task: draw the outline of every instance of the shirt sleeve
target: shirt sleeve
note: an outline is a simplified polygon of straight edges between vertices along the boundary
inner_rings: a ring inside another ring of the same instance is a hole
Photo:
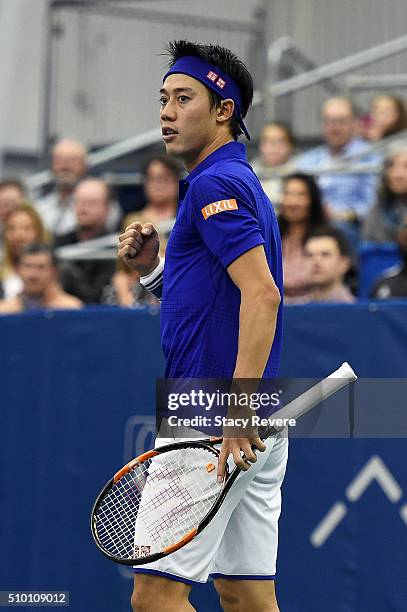
[[[190,187],[191,191],[190,195],[192,208],[192,224],[196,227],[206,246],[220,261],[226,269],[234,260],[247,251],[266,242],[261,233],[257,215],[257,209],[255,203],[250,201],[248,197],[236,184],[214,176],[202,175],[196,179]]]

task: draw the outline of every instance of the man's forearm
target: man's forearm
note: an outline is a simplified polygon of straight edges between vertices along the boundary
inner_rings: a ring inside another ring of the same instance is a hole
[[[234,378],[245,378],[260,379],[263,375],[270,353],[274,339],[279,305],[279,297],[276,291],[269,294],[261,293],[255,296],[242,293],[239,320],[239,331],[238,352],[234,374]]]

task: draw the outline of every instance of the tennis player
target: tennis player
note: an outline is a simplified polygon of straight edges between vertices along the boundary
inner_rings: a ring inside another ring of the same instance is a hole
[[[163,139],[168,153],[183,160],[189,174],[180,183],[177,219],[167,246],[165,264],[158,256],[158,235],[152,224],[132,223],[120,237],[119,255],[142,276],[141,282],[162,299],[161,316],[162,345],[166,359],[166,376],[170,378],[222,378],[227,379],[275,377],[278,371],[282,336],[282,262],[280,238],[273,209],[246,157],[245,146],[237,141],[241,135],[249,136],[244,120],[253,97],[253,80],[243,62],[227,49],[218,46],[196,44],[184,40],[170,43],[167,49],[171,60],[160,91],[160,118]],[[187,546],[159,561],[137,567],[131,605],[138,612],[193,611],[188,599],[191,585],[213,578],[224,611],[278,612],[274,584],[281,496],[280,489],[287,463],[287,440],[285,436],[269,438],[264,444],[255,434],[245,437],[223,439],[217,477],[222,478],[226,461],[243,469],[212,523]],[[261,452],[253,453],[251,443]]]

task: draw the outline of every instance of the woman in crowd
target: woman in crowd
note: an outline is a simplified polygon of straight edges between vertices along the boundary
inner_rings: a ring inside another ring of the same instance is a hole
[[[370,120],[366,130],[366,137],[371,140],[379,140],[385,137],[401,132],[407,128],[407,114],[404,102],[400,97],[387,94],[377,96],[372,100],[370,115]]]
[[[281,208],[278,218],[282,242],[284,281],[284,297],[285,303],[300,303],[310,300],[310,285],[308,276],[306,260],[304,253],[304,244],[309,234],[316,228],[327,223],[326,215],[323,208],[320,191],[316,182],[312,176],[301,173],[294,173],[284,178]]]
[[[122,228],[122,232],[132,222],[151,223],[157,228],[160,238],[160,255],[164,256],[169,235],[175,221],[178,202],[178,182],[181,177],[181,170],[176,160],[166,155],[152,157],[147,163],[144,170],[144,189],[146,200],[146,206],[141,210],[126,216]],[[128,267],[120,260],[111,283],[104,289],[102,301],[107,304],[128,307],[135,307],[141,305],[159,303],[156,298],[139,284],[139,275]]]
[[[398,230],[407,222],[407,143],[395,143],[391,149],[385,161],[383,177],[376,204],[367,215],[362,231],[362,236],[364,240],[381,243],[386,242],[395,242]]]
[[[282,179],[281,177],[293,171],[293,165],[290,161],[293,155],[295,147],[295,140],[290,127],[284,123],[278,122],[273,122],[265,125],[261,131],[259,145],[260,157],[252,162],[252,166],[255,172],[259,175],[263,188],[270,199],[276,211],[278,211],[281,201],[282,193]],[[268,178],[270,172],[274,175]]]
[[[144,171],[144,189],[146,200],[146,204],[143,210],[128,214],[123,225],[124,228],[131,223],[137,221],[141,223],[151,222],[156,226],[160,237],[160,254],[163,256],[170,232],[175,221],[178,202],[178,182],[181,177],[181,170],[177,161],[166,155],[154,157],[148,161]]]
[[[8,299],[13,298],[19,294],[23,288],[21,279],[17,272],[17,267],[19,255],[26,246],[32,243],[43,243],[47,242],[47,236],[41,218],[33,207],[29,204],[25,203],[13,209],[7,216],[4,223],[4,255],[0,265],[0,294],[2,298]]]

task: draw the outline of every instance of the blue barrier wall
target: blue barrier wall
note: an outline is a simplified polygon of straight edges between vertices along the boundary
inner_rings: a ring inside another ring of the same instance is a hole
[[[82,312],[38,313],[0,318],[1,359],[0,364],[1,411],[0,416],[0,589],[70,590],[72,611],[129,612],[132,571],[109,563],[96,549],[89,533],[88,516],[94,498],[105,477],[151,442],[154,404],[154,381],[162,374],[163,362],[159,345],[159,315],[143,311],[90,310]],[[282,612],[378,612],[407,610],[407,443],[403,440],[298,440],[291,440],[289,465],[283,491],[277,588]],[[285,310],[285,341],[281,375],[286,376],[321,377],[347,359],[361,376],[405,377],[407,372],[407,304],[387,303],[344,306],[293,306]],[[219,610],[211,584],[194,591],[193,600],[199,612]],[[334,529],[328,512],[340,508],[344,517]],[[318,533],[318,547],[310,541],[311,535]]]

